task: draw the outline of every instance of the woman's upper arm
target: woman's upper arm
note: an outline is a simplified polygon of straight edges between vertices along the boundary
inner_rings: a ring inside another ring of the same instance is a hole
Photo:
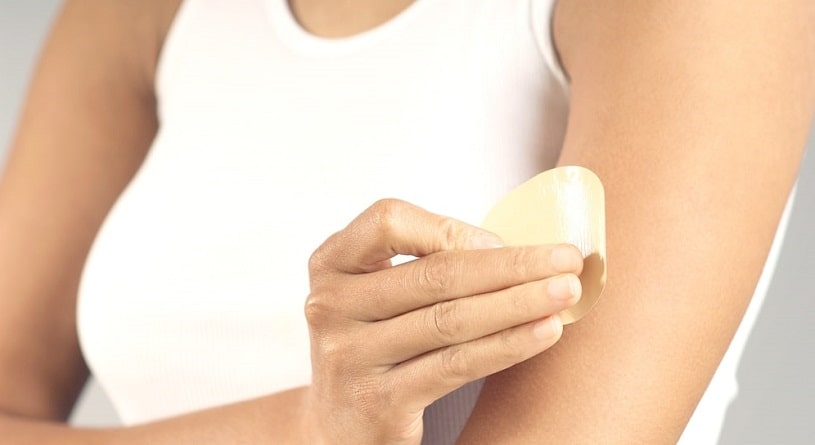
[[[157,123],[152,88],[153,71],[161,41],[172,16],[174,2],[140,1],[70,0],[64,5],[41,56],[0,185],[0,387],[0,413],[41,418],[61,419],[67,416],[88,374],[79,350],[75,324],[75,306],[79,276],[92,241],[109,208],[139,166],[156,131]]]
[[[556,16],[555,34],[564,66],[571,77],[572,104],[561,164],[585,165],[598,173],[607,190],[608,282],[601,302],[584,320],[566,328],[561,342],[544,354],[490,378],[459,443],[675,444],[726,350],[754,290],[800,162],[815,105],[815,2],[808,0],[734,2],[727,0],[561,0]]]

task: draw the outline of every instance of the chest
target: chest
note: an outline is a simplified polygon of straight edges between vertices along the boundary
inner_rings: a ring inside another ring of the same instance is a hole
[[[287,0],[288,5],[302,27],[316,35],[327,37],[346,37],[366,31],[382,24],[396,16],[413,4],[415,0],[354,0],[338,2],[331,0]]]
[[[307,261],[312,250],[377,199],[395,196],[430,210],[478,224],[491,204],[516,184],[555,164],[565,123],[565,101],[542,65],[534,39],[521,32],[518,10],[503,2],[433,2],[382,32],[337,42],[317,41],[293,31],[294,23],[257,5],[263,2],[242,0],[227,9],[213,0],[187,1],[166,45],[159,72],[160,132],[143,165],[106,220],[96,240],[83,275],[79,313],[83,349],[95,375],[105,384],[125,421],[142,421],[285,389],[309,382],[308,334],[301,310],[308,291]],[[432,4],[446,11],[430,14]]]

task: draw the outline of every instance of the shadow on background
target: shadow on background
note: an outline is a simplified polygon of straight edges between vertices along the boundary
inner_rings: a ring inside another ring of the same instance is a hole
[[[739,394],[727,415],[720,444],[727,445],[777,444],[782,445],[815,444],[815,303],[813,283],[815,279],[815,129],[811,131],[807,154],[802,166],[797,193],[785,241],[768,294],[748,342],[738,370]]]

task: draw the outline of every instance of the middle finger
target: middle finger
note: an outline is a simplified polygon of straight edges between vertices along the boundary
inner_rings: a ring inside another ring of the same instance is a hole
[[[369,325],[373,329],[365,334],[377,339],[375,350],[370,355],[384,361],[375,365],[399,363],[436,349],[477,339],[518,325],[545,318],[573,305],[579,300],[581,292],[579,279],[574,274],[565,274],[554,277],[526,283],[498,291],[446,301],[410,312],[401,316]]]
[[[577,248],[568,244],[555,245],[509,247],[492,249],[449,251],[441,252],[377,272],[354,276],[346,282],[350,295],[363,300],[349,304],[350,316],[359,321],[376,321],[389,319],[426,306],[462,297],[492,292],[564,273],[580,274],[582,267],[582,256]]]

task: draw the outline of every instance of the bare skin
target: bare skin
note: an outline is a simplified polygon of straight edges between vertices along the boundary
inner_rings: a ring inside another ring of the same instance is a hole
[[[0,278],[0,373],[0,409],[15,415],[56,420],[67,416],[88,374],[79,352],[74,315],[79,273],[92,240],[104,216],[145,155],[158,126],[152,92],[152,72],[173,8],[158,1],[149,2],[150,7],[142,9],[138,2],[127,2],[73,1],[66,6],[43,53],[0,186],[0,267],[4,271]],[[165,21],[155,18],[161,10]]]
[[[572,109],[561,163],[585,165],[599,173],[608,190],[609,281],[603,302],[550,352],[491,377],[460,443],[674,443],[729,342],[752,292],[800,158],[815,100],[813,31],[803,24],[815,21],[810,1],[756,2],[734,14],[720,0],[692,6],[667,1],[622,3],[562,0],[554,23],[560,54],[572,80]],[[407,275],[410,290],[434,285],[416,277],[440,277],[446,284],[481,279],[489,261],[506,261],[522,272],[510,282],[499,275],[481,286],[438,295],[438,303],[456,309],[435,314],[474,314],[499,298],[523,299],[529,285],[549,288],[550,278],[580,271],[577,262],[567,270],[539,269],[547,248],[466,250],[476,229],[394,202],[379,203],[317,250],[311,263],[312,293],[306,310],[312,330],[315,385],[136,428],[96,431],[72,429],[61,425],[88,375],[77,346],[74,312],[77,282],[88,248],[105,214],[143,159],[157,128],[152,82],[157,54],[179,1],[70,0],[43,56],[0,190],[0,294],[13,296],[0,302],[0,444],[145,443],[419,443],[421,410],[432,399],[469,380],[506,368],[549,347],[561,334],[535,338],[533,328],[577,295],[535,308],[535,321],[499,310],[491,332],[464,332],[462,337],[421,335],[439,331],[434,313],[417,310],[429,302],[403,295],[409,304],[386,314],[361,314],[354,304],[322,309],[338,283],[352,282],[381,294],[397,268],[387,268],[385,252],[408,251],[426,256]],[[315,34],[332,37],[352,35],[386,21],[411,2],[299,0],[291,2],[301,24]],[[362,339],[338,335],[351,325],[383,334],[411,326],[400,356],[381,354],[375,363],[347,363],[332,352]],[[427,376],[446,365],[447,378],[425,385],[399,378],[396,363],[432,349],[440,352],[420,368]],[[331,384],[331,375],[350,370],[360,383],[391,390],[355,400]],[[368,249],[353,263],[343,263],[335,253],[351,239]],[[474,339],[497,332],[514,347],[509,355]],[[444,241],[432,237],[433,227],[453,227]],[[372,412],[397,421],[370,427]],[[382,317],[396,314],[403,324],[386,326]],[[613,399],[616,417],[602,416]],[[650,15],[658,15],[663,27],[654,27]],[[388,404],[386,394],[404,403]],[[426,233],[406,229],[428,226]]]
[[[327,0],[289,0],[290,7],[302,27],[315,35],[330,38],[338,38],[352,36],[368,30],[386,22],[397,15],[412,4],[415,0],[390,0],[386,1],[366,0],[347,0],[343,1]]]
[[[555,38],[572,83],[569,123],[560,163],[584,165],[596,171],[604,182],[607,194],[608,280],[604,295],[592,314],[566,330],[561,342],[548,352],[489,379],[459,444],[675,444],[719,363],[752,296],[786,200],[796,176],[815,106],[815,3],[809,0],[739,2],[738,7],[726,0],[674,1],[621,1],[561,0],[556,12]]]
[[[108,210],[142,161],[158,128],[153,82],[159,52],[178,2],[74,0],[66,5],[44,53],[0,189],[0,264],[5,272],[0,281],[0,292],[14,297],[0,300],[0,443],[226,444],[243,443],[366,443],[418,445],[422,437],[422,411],[435,400],[466,383],[507,368],[544,351],[559,339],[563,329],[555,314],[579,301],[582,258],[574,246],[500,247],[500,239],[485,231],[396,200],[378,202],[316,250],[309,265],[312,291],[304,310],[311,329],[314,378],[311,386],[138,427],[93,431],[68,428],[58,423],[65,420],[88,374],[77,344],[75,312],[78,277],[93,238]],[[398,253],[419,256],[419,260],[391,268],[389,259]],[[476,316],[482,323],[467,323]]]

